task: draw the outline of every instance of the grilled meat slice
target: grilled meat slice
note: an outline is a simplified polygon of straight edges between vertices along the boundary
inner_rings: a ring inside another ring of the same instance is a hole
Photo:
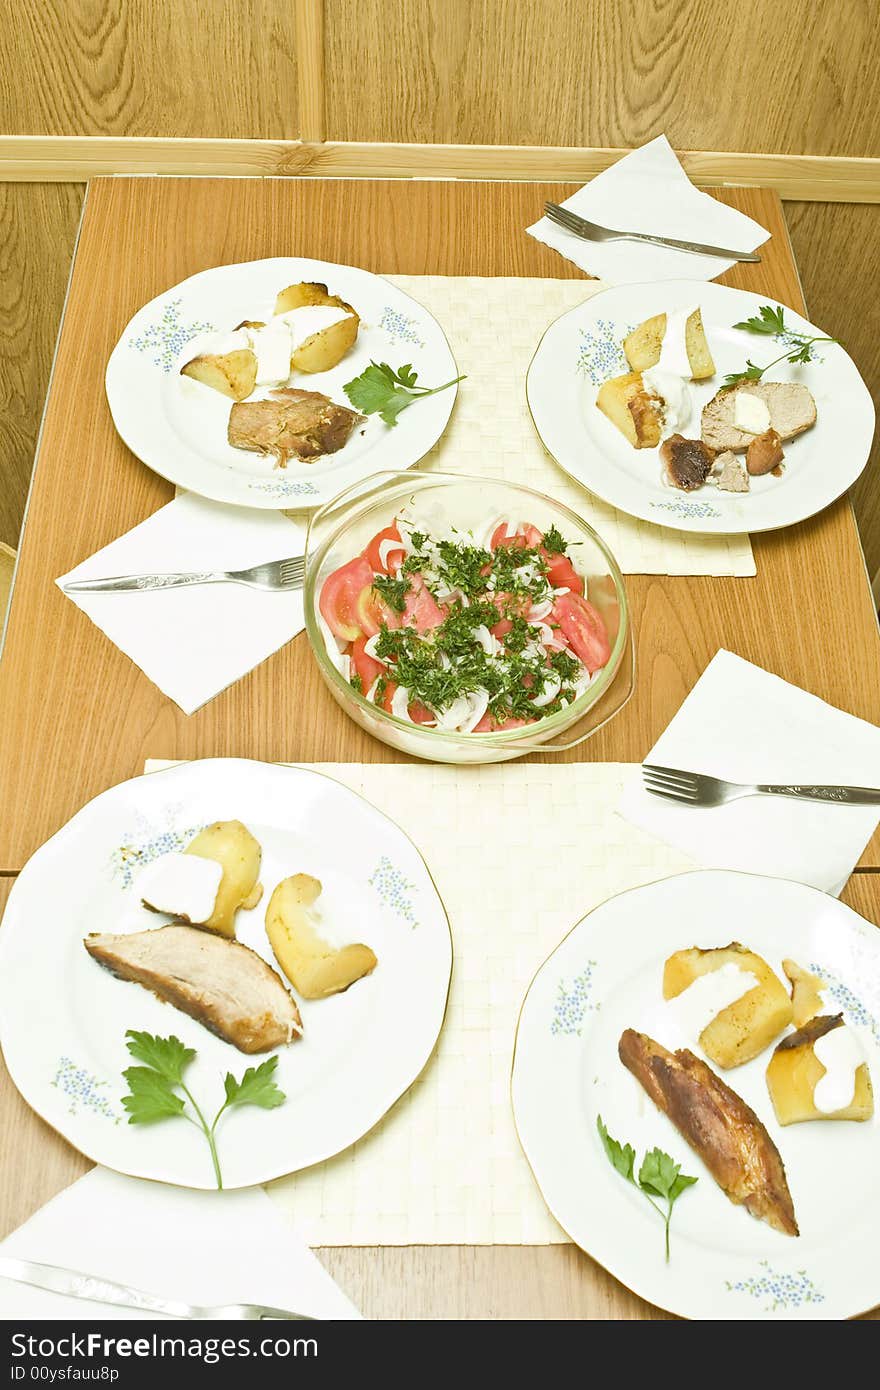
[[[763,1123],[744,1101],[705,1064],[687,1049],[671,1053],[646,1035],[627,1028],[621,1036],[618,1049],[621,1060],[708,1167],[717,1184],[734,1204],[743,1204],[751,1214],[784,1234],[797,1236],[799,1232],[782,1160]]]
[[[256,952],[236,941],[189,926],[169,925],[133,934],[91,934],[84,939],[85,948],[97,962],[121,979],[136,982],[193,1018],[246,1054],[264,1052],[288,1043],[303,1033],[299,1009],[275,971]]]
[[[280,467],[286,467],[290,458],[308,461],[336,452],[346,444],[355,426],[364,421],[364,417],[346,407],[338,405],[321,393],[288,387],[272,391],[267,399],[237,402],[231,407],[228,424],[228,441],[233,447],[275,457]]]
[[[704,483],[712,468],[715,456],[714,451],[700,440],[689,440],[677,432],[664,441],[660,447],[660,454],[669,482],[680,489],[688,491],[697,489]]]
[[[770,426],[784,442],[810,428],[816,422],[816,406],[814,398],[806,386],[800,383],[747,381],[736,386],[721,389],[702,409],[701,434],[704,442],[716,451],[729,450],[744,452],[756,436],[739,428],[734,424],[736,396],[741,391],[756,396],[764,402],[770,415]]]

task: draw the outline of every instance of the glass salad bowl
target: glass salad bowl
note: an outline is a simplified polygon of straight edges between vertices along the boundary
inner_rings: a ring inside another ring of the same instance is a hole
[[[304,594],[306,629],[321,674],[335,700],[363,730],[403,753],[440,763],[477,764],[506,761],[532,753],[562,753],[586,741],[621,709],[633,691],[634,657],[628,604],[621,572],[607,545],[584,519],[546,494],[497,479],[407,471],[378,474],[340,494],[313,514],[309,524]],[[321,613],[321,596],[326,580],[364,551],[402,515],[421,532],[433,536],[463,533],[470,544],[486,545],[499,524],[506,523],[507,533],[519,526],[536,528],[542,535],[555,528],[569,545],[569,556],[585,584],[585,595],[605,626],[607,659],[589,678],[589,685],[569,703],[535,722],[471,733],[412,721],[405,709],[398,714],[368,698],[360,680],[353,686],[343,640],[337,640]]]

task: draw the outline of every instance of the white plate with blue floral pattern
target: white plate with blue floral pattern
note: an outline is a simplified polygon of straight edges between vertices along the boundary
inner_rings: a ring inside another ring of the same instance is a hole
[[[356,344],[334,369],[320,374],[295,373],[290,384],[324,393],[342,406],[350,404],[342,389],[374,360],[414,366],[420,385],[438,386],[457,377],[456,364],[440,324],[423,306],[381,276],[354,267],[288,256],[206,269],[173,287],[140,309],[126,326],[107,363],[106,390],[113,421],[124,442],[148,467],[181,487],[217,501],[263,509],[311,509],[379,470],[408,468],[420,460],[442,435],[455,403],[455,385],[402,412],[393,428],[374,415],[355,430],[342,450],[309,463],[292,460],[282,469],[272,459],[229,446],[226,429],[232,402],[222,394],[179,373],[193,353],[187,344],[209,332],[234,328],[239,322],[269,317],[279,290],[301,281],[322,283],[355,308],[362,319]]]
[[[680,948],[721,946],[737,940],[762,955],[780,975],[784,956],[823,976],[831,1004],[859,1034],[877,1091],[880,1087],[880,931],[837,900],[802,884],[727,871],[696,871],[626,892],[604,903],[579,922],[543,965],[527,991],[518,1026],[512,1076],[512,1102],[519,1140],[550,1211],[570,1238],[631,1290],[664,1310],[694,1319],[841,1319],[865,1312],[880,1302],[880,1211],[876,1199],[879,1116],[865,1122],[809,1122],[782,1127],[777,1123],[764,1078],[772,1048],[722,1077],[758,1113],[782,1155],[801,1233],[797,1239],[780,1233],[730,1202],[669,1119],[656,1108],[616,1055],[620,1034],[631,1026],[671,1048],[686,1045],[701,1057],[696,1038],[682,1038],[662,996],[663,961]],[[637,1162],[656,1145],[699,1181],[676,1202],[671,1223],[671,1258],[665,1263],[663,1222],[642,1194],[611,1167],[596,1129],[599,1114],[613,1137],[636,1148]]]
[[[689,382],[692,406],[690,422],[679,431],[688,438],[699,438],[701,409],[719,390],[726,374],[745,370],[748,359],[762,367],[785,352],[789,332],[815,337],[825,334],[789,308],[783,309],[787,333],[777,337],[757,335],[732,326],[759,314],[761,304],[777,305],[777,300],[711,282],[672,281],[620,286],[604,290],[556,320],[543,336],[527,373],[527,399],[535,427],[548,452],[567,473],[595,495],[631,516],[673,529],[695,533],[742,534],[781,528],[802,521],[830,505],[856,481],[868,460],[874,429],[874,409],[869,391],[851,358],[837,342],[816,343],[810,364],[777,363],[766,380],[801,382],[811,391],[817,406],[817,424],[785,445],[782,476],[752,477],[749,493],[725,492],[710,482],[688,493],[665,483],[658,449],[634,449],[595,404],[599,389],[606,380],[629,371],[621,342],[634,327],[655,314],[699,306],[717,374],[706,382]]]
[[[129,1125],[121,1100],[127,1089],[121,1072],[132,1064],[124,1039],[129,1029],[178,1038],[198,1053],[185,1077],[190,1090],[212,1116],[223,1099],[226,1072],[238,1077],[266,1056],[247,1056],[138,984],[117,980],[89,957],[81,942],[90,931],[142,931],[165,921],[143,908],[137,890],[137,872],[158,855],[183,846],[200,827],[217,819],[241,819],[262,844],[262,904],[237,916],[237,937],[275,965],[264,927],[266,903],[277,881],[305,871],[321,879],[323,919],[344,938],[369,943],[379,959],[374,972],[338,996],[300,1003],[304,1036],[278,1051],[276,1079],[288,1100],[276,1109],[242,1108],[226,1112],[216,1138],[224,1187],[235,1188],[262,1183],[334,1156],[367,1134],[415,1081],[431,1056],[444,1019],[451,972],[451,938],[446,912],[420,853],[400,829],[356,793],[315,770],[220,758],[179,765],[111,787],[83,808],[29,860],[11,892],[0,936],[0,1042],[13,1081],[36,1113],[90,1159],[122,1173],[200,1189],[215,1186],[209,1150],[199,1129],[174,1117],[147,1125]]]

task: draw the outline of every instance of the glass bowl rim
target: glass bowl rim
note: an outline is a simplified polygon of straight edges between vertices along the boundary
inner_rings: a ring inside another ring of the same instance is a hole
[[[331,546],[338,541],[353,520],[347,506],[343,508],[338,524],[312,554],[310,540],[314,521],[332,510],[337,499],[332,499],[309,518],[306,548],[304,595],[304,616],[310,645],[321,670],[345,702],[350,701],[367,715],[405,733],[442,741],[447,746],[454,745],[498,747],[510,743],[535,741],[546,729],[547,739],[569,727],[585,714],[610,687],[619,669],[629,638],[629,602],[622,571],[611,549],[594,527],[565,503],[529,486],[503,479],[465,473],[428,472],[406,470],[384,474],[389,486],[353,495],[349,505],[354,508],[360,500],[379,507],[396,482],[417,481],[425,485],[436,483],[442,487],[460,484],[482,484],[509,489],[538,499],[571,520],[596,546],[608,564],[620,609],[620,626],[610,658],[596,680],[570,705],[554,714],[514,729],[477,733],[437,729],[400,718],[381,708],[354,689],[330,659],[323,632],[317,618],[316,576]]]

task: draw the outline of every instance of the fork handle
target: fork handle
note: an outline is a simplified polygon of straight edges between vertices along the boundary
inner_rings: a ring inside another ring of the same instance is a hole
[[[159,590],[169,588],[195,585],[226,580],[230,577],[224,572],[194,572],[192,573],[179,573],[132,575],[73,581],[64,585],[64,591],[68,593],[85,592],[123,592]]]
[[[761,784],[756,789],[760,792],[813,801],[855,805],[880,805],[880,788],[826,785]]]
[[[621,239],[636,240],[664,247],[682,250],[697,254],[735,259],[740,262],[761,263],[761,256],[755,252],[751,253],[738,252],[730,249],[654,235],[630,232],[632,233],[616,233]]]

